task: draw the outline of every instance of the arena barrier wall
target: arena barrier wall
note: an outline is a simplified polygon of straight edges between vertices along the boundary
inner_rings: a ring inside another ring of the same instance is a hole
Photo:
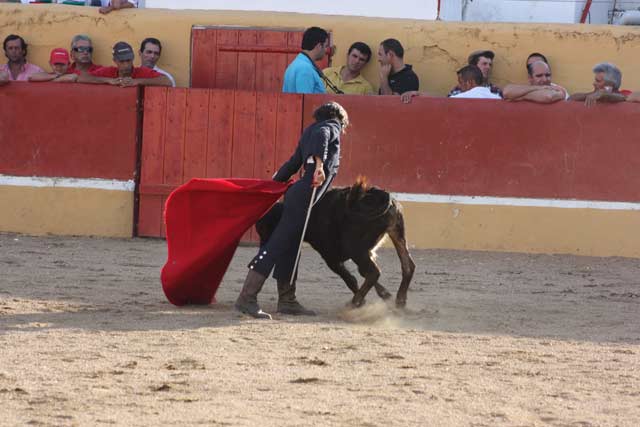
[[[411,104],[401,104],[398,97],[371,97],[306,95],[304,99],[304,125],[311,123],[313,109],[328,99],[336,99],[348,110],[352,124],[342,143],[343,152],[338,185],[350,185],[358,174],[366,175],[371,183],[394,192],[405,208],[409,243],[417,247],[575,254],[605,256],[640,256],[640,241],[635,231],[640,224],[640,129],[637,123],[640,104],[599,105],[587,109],[583,103],[571,102],[546,105],[488,100],[468,100],[415,98]]]
[[[33,234],[57,234],[132,237],[134,220],[134,197],[137,154],[138,98],[137,90],[100,86],[47,83],[13,83],[0,89],[0,227],[0,231]]]
[[[410,245],[416,247],[640,257],[640,243],[633,232],[640,224],[640,146],[640,129],[633,121],[640,111],[640,104],[600,105],[588,109],[581,103],[561,103],[549,106],[488,100],[414,99],[412,104],[402,105],[397,97],[291,95],[219,90],[148,88],[146,94],[140,197],[140,235],[163,236],[162,207],[169,192],[192,177],[246,177],[269,178],[291,152],[304,126],[309,125],[314,108],[328,99],[337,99],[349,112],[352,125],[343,139],[341,167],[337,185],[350,185],[360,173],[368,177],[371,184],[390,190],[404,204]],[[255,235],[246,235],[245,241],[255,240]]]

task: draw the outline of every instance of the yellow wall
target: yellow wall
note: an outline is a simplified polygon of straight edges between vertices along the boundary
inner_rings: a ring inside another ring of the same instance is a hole
[[[97,189],[12,186],[0,186],[0,200],[2,204],[0,211],[0,232],[13,232],[37,235],[49,234],[60,235],[74,235],[116,237],[131,237],[133,232],[133,207],[134,195],[132,191],[101,190]]]
[[[93,7],[0,4],[0,38],[12,33],[23,35],[31,45],[29,60],[46,67],[49,51],[55,47],[68,47],[71,37],[78,33],[86,33],[93,37],[97,49],[95,60],[103,64],[111,64],[111,47],[116,41],[126,40],[136,47],[144,37],[153,36],[162,40],[164,49],[159,66],[172,73],[180,86],[187,86],[189,81],[190,30],[192,25],[231,25],[265,27],[305,28],[314,24],[332,30],[337,50],[334,65],[342,65],[349,44],[358,40],[367,42],[376,53],[379,41],[389,37],[398,38],[406,48],[405,60],[413,65],[421,80],[421,89],[443,96],[455,83],[455,70],[464,64],[469,52],[481,48],[492,48],[496,53],[494,80],[497,84],[526,81],[525,58],[532,51],[544,52],[553,66],[554,81],[572,91],[590,91],[592,78],[591,68],[596,62],[611,61],[623,70],[623,88],[640,89],[640,28],[614,26],[538,24],[453,23],[429,21],[274,13],[214,11],[177,11],[150,9],[127,10],[101,15]],[[377,63],[374,59],[365,70],[365,76],[377,86]]]
[[[589,256],[620,256],[640,258],[640,243],[634,230],[640,229],[640,211],[533,207],[495,206],[403,202],[409,247],[424,248],[437,248],[535,253],[566,253]]]

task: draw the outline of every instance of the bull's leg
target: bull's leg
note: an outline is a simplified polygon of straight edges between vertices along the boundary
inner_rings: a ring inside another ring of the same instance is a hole
[[[352,300],[352,304],[357,307],[362,305],[367,294],[373,286],[377,283],[380,276],[380,269],[372,258],[370,253],[368,253],[364,256],[353,259],[357,266],[360,274],[365,278],[364,282],[358,291],[354,296]]]
[[[381,299],[386,300],[392,297],[391,293],[383,286],[383,285],[378,282],[377,281],[374,285],[376,292]]]
[[[410,255],[405,235],[404,219],[401,211],[397,209],[397,214],[395,224],[388,230],[388,234],[393,243],[393,244],[400,259],[402,272],[402,279],[396,298],[396,305],[398,308],[402,308],[406,306],[407,296],[407,292],[415,270],[415,264]]]
[[[354,276],[348,271],[343,262],[339,262],[337,263],[329,263],[327,264],[331,270],[340,276],[343,280],[349,289],[355,294],[357,293],[358,289],[358,281],[355,276]]]

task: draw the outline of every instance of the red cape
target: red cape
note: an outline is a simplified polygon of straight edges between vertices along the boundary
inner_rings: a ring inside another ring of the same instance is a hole
[[[164,292],[169,301],[175,305],[196,304],[207,304],[215,302],[215,294],[226,271],[241,238],[247,230],[257,222],[284,193],[290,184],[256,179],[193,179],[172,192],[167,200],[165,208],[166,237],[168,248],[168,259],[161,272],[161,280]]]

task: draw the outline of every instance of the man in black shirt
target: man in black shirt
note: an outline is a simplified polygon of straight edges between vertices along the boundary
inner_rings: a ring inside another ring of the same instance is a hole
[[[379,94],[384,95],[400,95],[405,92],[410,91],[417,91],[419,87],[419,79],[410,65],[403,62],[404,50],[400,42],[395,39],[386,39],[380,44],[378,52],[378,58],[380,65],[380,85]]]

